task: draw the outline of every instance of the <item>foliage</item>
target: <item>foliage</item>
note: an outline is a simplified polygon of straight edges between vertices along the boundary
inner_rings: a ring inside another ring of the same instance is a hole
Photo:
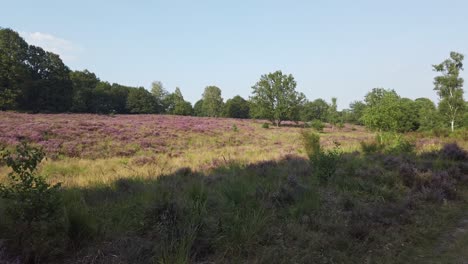
[[[337,110],[337,99],[338,98],[334,97],[332,98],[332,102],[329,108],[328,109],[327,117],[327,121],[333,125],[336,125],[339,121],[339,114]]]
[[[323,130],[325,126],[325,124],[321,121],[318,119],[316,119],[310,122],[310,127],[311,127],[317,131],[318,132],[323,132]]]
[[[305,102],[301,109],[301,120],[305,122],[307,122],[318,119],[319,120],[325,122],[327,119],[327,113],[330,111],[328,110],[330,106],[322,99],[317,99],[311,102]]]
[[[455,127],[455,122],[460,122],[460,119],[464,112],[465,104],[463,97],[463,91],[462,87],[464,82],[463,78],[459,77],[460,73],[463,69],[463,63],[464,55],[456,52],[450,52],[450,58],[437,65],[433,65],[433,70],[442,74],[434,78],[435,92],[436,90],[441,100],[439,104],[439,111],[447,118],[450,123],[451,130],[454,131]]]
[[[42,48],[29,45],[15,32],[9,29],[0,29],[0,109],[11,109],[24,110],[36,112],[42,111],[47,112],[63,112],[68,110],[71,106],[72,94],[72,87],[69,76],[70,70],[63,63],[59,56],[53,53],[44,51]]]
[[[335,175],[342,154],[338,143],[335,142],[335,146],[330,150],[324,150],[320,143],[320,135],[306,131],[302,131],[302,137],[303,143],[310,161],[312,163],[315,175],[316,175],[321,183],[327,183],[331,177]]]
[[[9,184],[7,185],[0,184],[0,198],[7,200],[9,206],[7,212],[9,217],[15,221],[15,243],[25,259],[32,260],[40,259],[45,252],[51,250],[48,243],[43,243],[60,232],[61,227],[59,223],[61,215],[61,201],[58,192],[61,184],[49,185],[44,178],[36,174],[37,167],[44,157],[42,150],[38,148],[31,147],[24,142],[16,147],[15,154],[5,150],[1,154],[1,159],[13,171],[8,174]],[[46,253],[52,255],[52,251]]]
[[[283,120],[299,121],[300,108],[304,101],[305,97],[303,94],[296,91],[296,83],[292,75],[286,75],[279,71],[276,72],[262,75],[259,81],[252,87],[253,91],[253,96],[251,97],[253,116],[260,118],[265,118],[269,120],[274,124],[279,126]]]
[[[227,100],[224,106],[224,115],[225,117],[236,118],[249,118],[250,116],[250,107],[249,102],[245,100],[245,99],[238,95],[230,99]]]
[[[349,113],[346,117],[346,121],[353,124],[362,125],[362,117],[364,113],[365,107],[366,109],[366,105],[364,102],[360,101],[355,101],[351,103],[350,104],[349,109],[350,109]]]
[[[203,100],[202,107],[201,107],[203,114],[203,116],[214,117],[219,117],[222,115],[223,103],[223,99],[221,96],[221,89],[215,86],[210,86],[206,87],[202,96]]]
[[[267,129],[269,129],[269,123],[263,123],[262,126],[262,128]]]
[[[417,117],[413,103],[410,99],[400,98],[396,92],[392,90],[388,90],[381,88],[376,88],[367,94],[365,98],[366,106],[362,118],[363,123],[370,129],[381,131],[406,132],[417,129]]]
[[[427,131],[435,129],[441,126],[441,118],[434,103],[430,99],[426,98],[418,98],[414,101],[414,105],[416,109],[418,126],[418,130],[423,131]]]
[[[157,112],[158,107],[156,99],[152,95],[152,94],[142,87],[138,89],[133,89],[129,91],[127,102],[127,108],[130,113],[137,114],[151,114]]]
[[[415,145],[406,139],[403,135],[395,133],[380,133],[376,135],[374,142],[361,142],[361,150],[366,154],[380,153],[391,154],[408,154],[413,153]]]
[[[192,111],[193,111],[191,103],[184,100],[184,98],[181,92],[179,87],[176,87],[175,92],[168,95],[163,99],[163,105],[166,107],[165,110],[166,113],[176,115],[182,115],[187,116],[192,115]]]

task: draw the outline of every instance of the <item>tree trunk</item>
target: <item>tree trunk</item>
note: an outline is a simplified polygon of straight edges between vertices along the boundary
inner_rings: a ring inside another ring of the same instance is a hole
[[[454,129],[454,120],[451,120],[451,130],[453,133]]]

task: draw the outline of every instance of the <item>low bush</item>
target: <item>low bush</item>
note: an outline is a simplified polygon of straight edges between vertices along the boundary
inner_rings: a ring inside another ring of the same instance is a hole
[[[326,183],[335,173],[337,169],[338,164],[342,154],[339,147],[339,144],[335,142],[335,146],[330,150],[325,150],[321,148],[320,141],[320,137],[318,134],[305,131],[302,132],[303,143],[307,154],[313,166],[314,172],[318,178],[321,183]]]
[[[314,120],[310,122],[310,127],[311,127],[317,131],[318,132],[323,132],[325,126],[323,122],[317,119]]]
[[[363,153],[368,154],[376,153],[395,154],[408,154],[414,152],[415,145],[408,140],[401,134],[389,133],[381,133],[376,135],[375,140],[371,142],[361,142],[361,149]]]
[[[262,128],[267,129],[270,127],[269,123],[263,123],[262,126]]]
[[[1,158],[6,165],[13,170],[7,176],[9,184],[0,184],[0,198],[7,200],[6,216],[13,220],[12,231],[11,235],[12,241],[11,245],[22,257],[25,262],[39,262],[45,255],[52,256],[61,252],[66,245],[65,227],[62,210],[62,203],[59,192],[60,184],[51,185],[42,177],[36,174],[37,167],[43,159],[45,155],[42,149],[30,146],[24,142],[16,146],[15,152],[3,150],[1,154]]]

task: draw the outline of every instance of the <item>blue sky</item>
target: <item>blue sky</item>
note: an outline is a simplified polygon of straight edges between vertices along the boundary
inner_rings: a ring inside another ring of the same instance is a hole
[[[262,74],[278,70],[293,74],[298,84],[297,90],[305,93],[309,99],[338,97],[339,108],[346,108],[353,100],[361,100],[368,91],[375,87],[393,88],[401,95],[409,98],[426,97],[436,100],[432,82],[435,75],[430,65],[443,61],[452,50],[468,55],[468,0],[425,1],[413,0],[373,1],[369,0],[267,1],[242,0],[232,1],[209,0],[187,1],[153,1],[145,0],[109,1],[99,0],[62,1],[43,0],[39,1],[1,0],[0,26],[9,27],[21,33],[31,43],[60,54],[66,64],[75,70],[89,69],[106,81],[149,88],[153,80],[162,81],[167,90],[172,91],[178,86],[187,100],[194,102],[200,98],[205,86],[216,85],[222,89],[224,100],[238,94],[247,98],[251,93],[251,88]],[[468,74],[464,71],[463,77],[468,80]]]

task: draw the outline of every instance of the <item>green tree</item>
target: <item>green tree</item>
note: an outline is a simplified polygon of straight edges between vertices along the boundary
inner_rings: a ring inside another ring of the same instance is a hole
[[[194,105],[193,110],[194,117],[195,116],[200,116],[198,117],[206,116],[203,111],[203,99],[198,100]]]
[[[43,111],[52,112],[61,112],[68,111],[72,105],[72,95],[73,87],[70,78],[70,70],[62,61],[58,55],[53,53],[44,51],[41,47],[29,46],[27,59],[31,78],[27,86],[23,87],[23,92],[20,102],[21,109],[37,112]]]
[[[112,109],[117,113],[129,113],[126,106],[128,96],[130,89],[135,89],[135,88],[124,86],[119,84],[113,83],[111,87],[112,105],[113,105]]]
[[[225,104],[224,109],[224,116],[232,118],[249,118],[250,109],[249,102],[245,100],[245,99],[238,95],[230,99],[228,99]]]
[[[95,74],[85,69],[84,71],[74,71],[70,73],[70,78],[72,82],[73,91],[72,104],[71,111],[84,113],[85,112],[91,112],[93,95],[93,91],[96,87],[100,81]]]
[[[349,122],[355,124],[361,125],[363,124],[361,119],[363,115],[366,105],[364,102],[360,101],[355,101],[350,104],[350,106],[349,111],[347,117],[347,122]]]
[[[418,129],[424,131],[431,130],[440,126],[440,116],[434,103],[430,99],[426,98],[417,98],[414,102],[416,108],[418,125]]]
[[[127,101],[127,108],[130,113],[137,114],[149,114],[156,113],[158,108],[157,102],[154,96],[144,88],[140,87],[141,88],[134,88],[129,90]]]
[[[160,113],[170,113],[170,110],[168,110],[169,104],[171,100],[169,98],[168,100],[169,93],[164,87],[162,82],[158,81],[153,81],[151,85],[151,92],[156,99],[157,105],[158,105],[157,112]]]
[[[253,95],[251,98],[253,113],[255,117],[268,119],[274,124],[280,126],[281,122],[285,120],[290,120],[295,121],[299,120],[301,107],[305,101],[305,97],[303,94],[296,91],[296,83],[292,75],[286,75],[279,71],[263,75],[262,75],[259,81],[252,87],[253,91]]]
[[[304,103],[304,104],[301,110],[301,120],[307,122],[314,120],[319,120],[323,122],[327,120],[327,115],[329,106],[327,102],[325,100],[321,99],[316,99],[315,101],[309,102]]]
[[[365,96],[366,107],[362,116],[362,120],[365,126],[373,130],[400,132],[407,132],[415,129],[417,115],[415,112],[415,107],[413,103],[410,99],[402,98],[393,90],[388,90],[381,88],[375,88]]]
[[[222,115],[223,107],[223,99],[221,96],[221,89],[215,86],[210,86],[206,87],[202,96],[203,100],[202,109],[204,115],[211,117],[218,117]]]
[[[453,131],[455,127],[455,122],[462,118],[464,113],[465,103],[463,97],[463,85],[464,81],[463,78],[459,77],[460,73],[463,69],[463,63],[464,55],[456,52],[450,52],[450,58],[439,64],[433,66],[433,70],[441,74],[441,76],[435,77],[434,81],[435,89],[440,98],[439,109],[442,114],[447,118],[450,123],[451,130]]]
[[[332,97],[332,102],[329,108],[328,109],[328,113],[327,118],[328,122],[332,124],[334,127],[339,121],[340,117],[339,113],[337,109],[337,99],[336,97]]]
[[[0,28],[0,110],[16,109],[18,97],[21,95],[24,84],[30,77],[26,63],[28,54],[28,44],[20,37],[18,33],[10,29],[4,29]]]
[[[168,95],[165,99],[165,105],[167,106],[166,111],[167,113],[175,115],[191,115],[193,110],[190,102],[185,101],[179,87],[176,87],[175,92]]]

